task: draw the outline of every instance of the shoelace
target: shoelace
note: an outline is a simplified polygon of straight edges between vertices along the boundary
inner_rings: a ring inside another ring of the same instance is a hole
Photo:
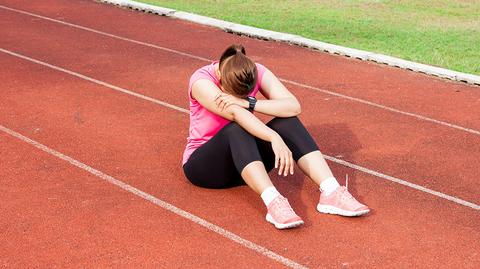
[[[342,191],[341,200],[352,200],[356,201],[354,197],[348,192],[348,174],[346,174],[346,183],[345,187],[342,188]]]
[[[344,200],[355,200],[353,196],[349,193],[346,187],[343,187],[341,193],[341,199]]]

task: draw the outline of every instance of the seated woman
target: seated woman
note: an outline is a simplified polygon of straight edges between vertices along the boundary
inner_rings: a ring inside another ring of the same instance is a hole
[[[247,57],[243,45],[232,45],[225,50],[219,60],[199,69],[191,76],[189,85],[190,117],[189,135],[183,158],[184,173],[190,182],[197,186],[207,188],[225,188],[246,184],[260,196],[267,208],[266,220],[279,229],[291,228],[303,224],[302,219],[294,212],[286,198],[279,193],[270,180],[268,173],[275,167],[280,175],[286,176],[294,173],[294,161],[298,164],[299,168],[318,185],[321,192],[317,208],[318,212],[348,216],[360,216],[369,212],[368,207],[360,203],[348,192],[347,188],[339,185],[313,139],[297,116],[301,111],[299,103],[295,97],[277,78],[274,74],[262,65],[254,62]],[[254,115],[254,111],[276,117],[265,125]],[[258,100],[254,97],[259,91],[267,100]]]

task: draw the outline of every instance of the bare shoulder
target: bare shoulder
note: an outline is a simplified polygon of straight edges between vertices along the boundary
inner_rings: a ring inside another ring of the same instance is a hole
[[[266,69],[264,74],[263,75],[261,83],[261,90],[260,90],[263,96],[264,96],[268,99],[278,99],[290,97],[293,97],[293,95],[283,84],[277,77],[273,72],[268,69]]]
[[[207,98],[210,97],[214,97],[219,93],[222,91],[215,85],[215,83],[208,79],[199,79],[192,84],[192,97],[198,101],[200,101],[199,99]]]

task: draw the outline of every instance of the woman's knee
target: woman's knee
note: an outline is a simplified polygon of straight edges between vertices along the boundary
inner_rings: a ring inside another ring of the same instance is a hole
[[[295,131],[299,128],[304,129],[304,127],[299,118],[295,116],[291,117],[285,118],[279,118],[279,117],[272,119],[269,123],[268,121],[267,126],[280,133],[281,132]]]
[[[269,126],[278,133],[282,137],[289,148],[292,152],[293,156],[296,161],[306,154],[319,149],[316,143],[313,138],[305,127],[301,122],[298,117],[291,117],[289,118],[276,118],[269,122]]]
[[[232,122],[225,126],[223,132],[230,138],[237,139],[253,139],[255,138],[242,127],[237,123],[236,122]]]

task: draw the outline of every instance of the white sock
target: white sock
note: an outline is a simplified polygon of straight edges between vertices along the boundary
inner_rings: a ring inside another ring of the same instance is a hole
[[[276,197],[280,195],[280,194],[274,186],[270,186],[272,187],[268,187],[261,193],[261,197],[265,205],[268,207],[268,206]]]
[[[321,182],[320,186],[320,190],[321,192],[326,194],[327,195],[331,194],[333,192],[340,186],[335,177],[330,177]]]

